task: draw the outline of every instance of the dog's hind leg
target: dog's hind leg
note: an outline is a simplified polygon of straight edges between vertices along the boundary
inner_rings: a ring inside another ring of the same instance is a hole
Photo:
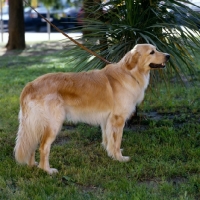
[[[107,147],[107,139],[106,128],[106,124],[104,121],[101,125],[102,135],[102,145],[105,150]]]
[[[35,162],[35,151],[33,151],[33,153],[31,155],[29,160],[27,164],[30,166],[37,166],[38,164],[39,163]]]
[[[41,139],[40,146],[39,151],[40,149],[40,160],[39,165],[38,167],[44,170],[48,173],[50,174],[57,173],[58,171],[58,170],[54,168],[50,168],[49,161],[49,157],[51,145],[55,139],[61,128],[64,120],[65,118],[65,114],[64,110],[60,104],[56,105],[52,103],[52,104],[47,105],[49,106],[48,114],[48,120],[47,125],[45,128],[44,133]]]
[[[121,149],[120,149],[123,132],[124,125],[125,121],[123,117],[118,115],[112,115],[108,120],[106,128],[107,140],[107,147],[106,149],[108,153],[108,155],[119,161],[124,162],[126,162],[130,160],[130,158],[125,156],[122,156]]]

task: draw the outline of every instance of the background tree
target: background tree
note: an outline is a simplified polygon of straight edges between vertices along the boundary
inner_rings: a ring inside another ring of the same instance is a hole
[[[21,49],[25,49],[26,46],[25,41],[25,36],[24,17],[24,4],[23,0],[9,0],[9,36],[8,41],[6,45],[7,50]],[[39,2],[43,2],[47,7],[54,5],[59,5],[59,1],[55,0],[42,0]],[[28,3],[30,3],[30,0],[29,1],[27,0]]]
[[[9,0],[9,37],[8,42],[6,45],[7,50],[19,49],[23,49],[26,47],[25,43],[24,24],[24,16],[23,1],[21,0]]]

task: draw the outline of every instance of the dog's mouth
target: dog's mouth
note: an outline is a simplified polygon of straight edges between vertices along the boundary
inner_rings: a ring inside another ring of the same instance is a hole
[[[152,63],[151,63],[148,65],[152,68],[164,68],[165,67],[165,63],[158,64]]]

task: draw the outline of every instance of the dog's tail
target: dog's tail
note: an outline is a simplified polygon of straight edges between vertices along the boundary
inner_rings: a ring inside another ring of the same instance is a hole
[[[37,113],[37,107],[36,110],[29,108],[26,107],[25,112],[22,112],[22,108],[20,108],[19,117],[19,127],[16,140],[16,144],[14,150],[15,157],[16,161],[22,164],[26,163],[28,164],[30,160],[31,156],[35,151],[39,142],[40,142],[42,136],[44,132],[44,123],[45,122],[41,121],[40,113]]]

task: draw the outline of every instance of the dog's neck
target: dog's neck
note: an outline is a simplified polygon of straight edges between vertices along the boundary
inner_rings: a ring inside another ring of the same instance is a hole
[[[131,70],[130,73],[131,77],[137,82],[140,87],[146,89],[149,83],[150,75],[150,70],[145,73],[143,72],[142,74],[141,71],[139,71],[137,66]]]

